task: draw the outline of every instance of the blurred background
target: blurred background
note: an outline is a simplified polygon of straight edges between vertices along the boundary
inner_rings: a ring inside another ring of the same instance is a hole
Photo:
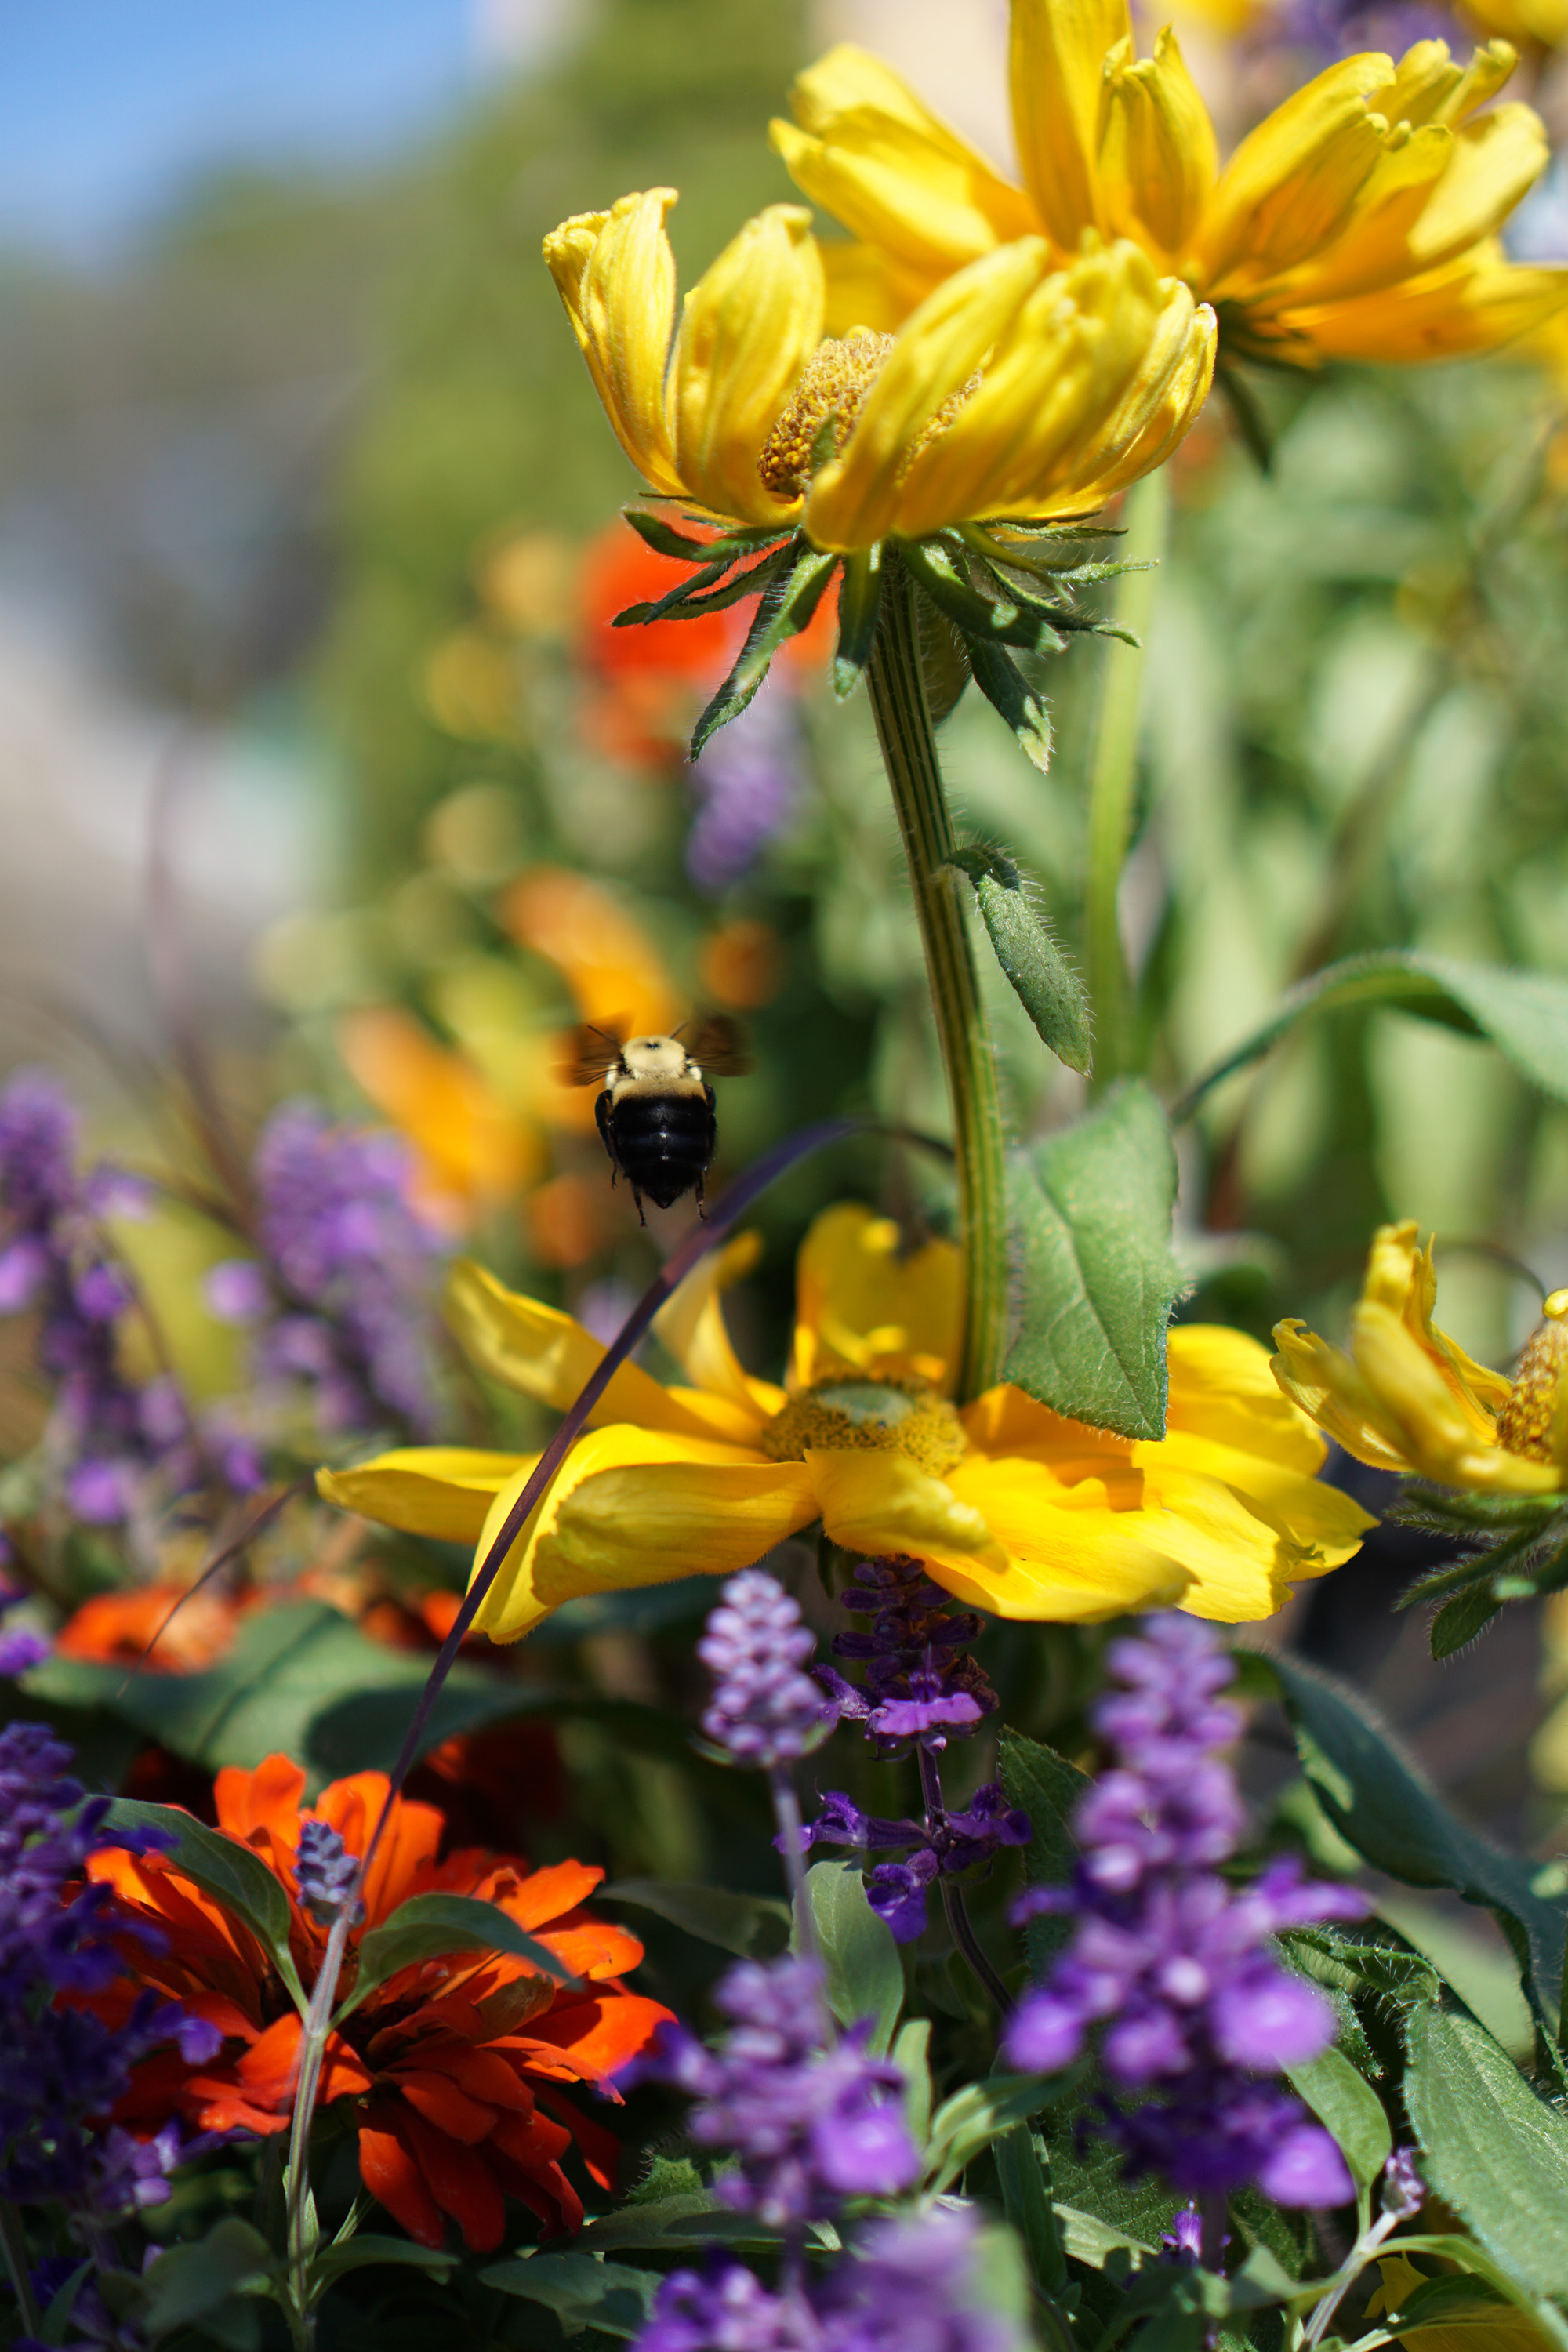
[[[758,1067],[723,1091],[720,1179],[797,1124],[844,1108],[942,1124],[920,958],[865,706],[828,709],[817,632],[692,769],[681,747],[734,649],[730,618],[617,634],[613,614],[665,584],[663,568],[616,518],[635,484],[600,415],[538,253],[546,228],[635,186],[679,184],[672,235],[688,283],[750,211],[793,193],[763,135],[795,69],[833,38],[858,38],[889,58],[962,129],[1005,161],[1004,0],[61,0],[0,17],[0,1069],[44,1060],[68,1075],[100,1145],[160,1166],[189,1150],[193,1069],[241,1137],[293,1095],[398,1129],[414,1154],[418,1201],[446,1241],[613,1329],[675,1225],[639,1231],[624,1192],[610,1193],[591,1101],[553,1076],[560,1030],[578,1017],[662,1028],[704,1006],[747,1024]],[[1122,898],[1152,1079],[1171,1097],[1293,981],[1347,952],[1393,944],[1568,971],[1568,445],[1560,429],[1568,358],[1546,346],[1470,365],[1255,382],[1274,456],[1262,472],[1216,398],[1176,461],[1176,530],[1151,642],[1140,830]],[[1443,1320],[1480,1357],[1505,1363],[1568,1268],[1568,1108],[1532,1092],[1483,1045],[1393,1013],[1324,1019],[1215,1096],[1184,1144],[1182,1224],[1198,1313],[1265,1332],[1286,1311],[1338,1333],[1378,1219],[1415,1215],[1442,1236]],[[1568,1785],[1568,1732],[1551,1713],[1568,1642],[1516,1610],[1472,1655],[1434,1668],[1418,1616],[1390,1616],[1415,1539],[1387,1534],[1302,1607],[1298,1637],[1380,1695],[1451,1795],[1513,1835],[1551,1839]],[[966,827],[1019,855],[1071,947],[1080,884],[1083,755],[1102,655],[1086,644],[1050,674],[1061,750],[1043,780],[977,697],[946,722],[945,758]],[[1183,15],[1187,50],[1232,136],[1307,72],[1357,46],[1468,29],[1428,6],[1256,15],[1238,0]],[[915,1176],[869,1151],[812,1166],[764,1207],[765,1269],[735,1307],[743,1351],[777,1359],[794,1242],[816,1205],[850,1188],[912,1214]],[[224,1246],[187,1200],[138,1244],[191,1298],[171,1323],[180,1369],[199,1394],[233,1378],[232,1339],[191,1286]],[[1017,1130],[1042,1131],[1081,1103],[998,982],[991,1006]],[[1568,256],[1568,205],[1554,170],[1511,232],[1521,256]],[[1560,124],[1559,26],[1525,26],[1522,89]]]

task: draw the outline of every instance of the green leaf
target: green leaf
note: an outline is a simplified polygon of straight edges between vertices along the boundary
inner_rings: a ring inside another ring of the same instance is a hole
[[[810,1909],[826,1972],[828,2005],[840,2025],[848,2026],[868,2018],[875,2021],[868,2047],[876,2056],[888,2054],[904,1999],[904,1974],[898,1947],[885,1923],[869,1907],[858,1863],[835,1859],[816,1864],[806,1874],[804,1894]],[[798,1919],[793,1940],[795,1950],[804,1948]]]
[[[722,552],[735,557],[791,535],[787,529],[775,530],[765,527],[732,530],[715,536],[699,537],[680,532],[661,517],[638,508],[623,509],[626,522],[657,552],[688,563],[712,564]]]
[[[1068,2283],[1063,2244],[1053,2205],[1051,2168],[1045,2141],[1019,2124],[997,2139],[994,2152],[1005,2214],[1024,2245],[1037,2284],[1046,2294],[1059,2294]]]
[[[358,2232],[342,2242],[321,2246],[313,2256],[310,2270],[312,2301],[330,2287],[337,2278],[350,2272],[375,2265],[415,2267],[444,2275],[458,2264],[458,2255],[442,2249],[426,2248],[409,2241],[370,2232]]]
[[[690,1883],[633,1879],[600,1888],[596,1900],[616,1899],[655,1913],[695,1937],[742,1958],[772,1958],[783,1950],[789,1940],[790,1914],[786,1904],[776,1898],[738,1894],[723,1888]]]
[[[1163,1114],[1142,1081],[1127,1080],[1114,1087],[1088,1118],[1010,1158],[1009,1196],[1024,1283],[1022,1324],[1003,1376],[1060,1414],[1134,1439],[1157,1439],[1163,1435],[1166,1395],[1166,1328],[1183,1278],[1170,1243],[1177,1167]]]
[[[1080,979],[1059,948],[1048,926],[1032,904],[1018,866],[1000,851],[971,847],[957,852],[952,862],[968,876],[998,962],[1044,1043],[1067,1066],[1087,1075],[1091,1062],[1089,1001]]]
[[[933,2117],[926,2156],[925,2187],[931,2194],[940,2194],[958,2179],[968,2165],[994,2140],[1043,2108],[1056,2094],[1035,2077],[1000,2075],[968,2084],[942,2104]]]
[[[618,2336],[634,2337],[642,2332],[654,2294],[661,2283],[660,2273],[597,2260],[590,2252],[549,2253],[490,2265],[480,2273],[481,2283],[504,2294],[539,2303],[557,2314],[564,2336],[577,2336],[590,2327]]]
[[[161,1834],[164,1859],[226,1909],[244,1922],[268,1953],[302,2014],[307,2003],[289,1949],[289,1904],[282,1885],[254,1851],[175,1808],[129,1799],[117,1799],[105,1818],[108,1830],[121,1832],[153,1829]]]
[[[1033,1741],[1011,1730],[1004,1730],[1000,1740],[999,1773],[1008,1801],[1028,1812],[1032,1834],[1024,1856],[1025,1877],[1030,1885],[1065,1885],[1071,1877],[1079,1852],[1068,1824],[1079,1799],[1090,1784],[1088,1776],[1045,1744]],[[1062,1914],[1045,1914],[1027,1923],[1026,1941],[1032,1974],[1042,1977],[1071,1933],[1071,1920]]]
[[[1053,2210],[1066,2252],[1070,2258],[1096,2269],[1103,2269],[1107,2257],[1114,2252],[1127,2252],[1138,2259],[1154,2259],[1155,2247],[1101,2220],[1098,2215],[1059,2202]]]
[[[745,641],[731,671],[699,719],[690,744],[690,759],[695,761],[711,735],[747,707],[764,678],[773,656],[784,643],[807,626],[840,559],[811,548],[800,541],[797,552],[787,547],[767,562],[780,568],[771,572]]]
[[[1406,2028],[1409,2062],[1403,2087],[1405,2103],[1423,2155],[1422,2170],[1430,2186],[1463,2219],[1479,2244],[1521,2288],[1538,2297],[1568,2297],[1568,2122],[1531,2091],[1504,2051],[1474,2019],[1433,2007],[1414,2012]]]
[[[405,1969],[423,1961],[478,1949],[496,1950],[521,1959],[553,1983],[569,1984],[575,1981],[563,1962],[516,1924],[497,1903],[449,1894],[434,1893],[413,1896],[399,1906],[380,1927],[366,1933],[359,1943],[359,1969],[352,1993],[337,2011],[334,2023],[340,2022],[374,1990]]]
[[[904,2103],[906,2119],[915,2146],[924,2147],[930,2134],[933,2091],[929,2055],[932,2021],[923,2018],[906,2021],[900,2029],[889,2052],[890,2059],[904,2075],[906,2086]]]
[[[1215,1086],[1260,1057],[1304,1016],[1320,1012],[1380,1006],[1397,1009],[1491,1041],[1536,1087],[1561,1099],[1568,1099],[1568,978],[1461,961],[1415,950],[1396,950],[1357,956],[1328,967],[1289,992],[1262,1024],[1196,1077],[1172,1112],[1176,1122],[1187,1118]]]
[[[839,594],[837,643],[833,667],[834,693],[840,701],[848,696],[860,680],[871,653],[880,610],[883,547],[880,542],[846,557]]]
[[[1336,2140],[1356,2181],[1366,2188],[1378,2179],[1394,2146],[1386,2114],[1375,2092],[1341,2053],[1331,2046],[1314,2062],[1284,2069],[1291,2084]]]
[[[1459,1652],[1476,1639],[1500,1612],[1503,1602],[1492,1597],[1487,1582],[1481,1581],[1457,1594],[1436,1613],[1430,1628],[1430,1650],[1433,1659],[1439,1662]]]
[[[209,2331],[219,2306],[242,2289],[273,2280],[276,2261],[265,2238],[248,2222],[235,2215],[219,2221],[202,2241],[173,2246],[156,2258],[143,2276],[146,2296],[142,2321],[151,2336],[159,2336],[200,2320]],[[258,2326],[247,2331],[252,2341],[258,2337]]]
[[[1363,1859],[1409,1885],[1447,1887],[1496,1914],[1521,1966],[1527,1998],[1544,2029],[1555,2039],[1559,2017],[1568,1912],[1562,1902],[1544,1900],[1531,1886],[1536,1865],[1497,1847],[1454,1817],[1360,1697],[1295,1659],[1269,1660],[1296,1738],[1299,1758],[1331,1822]]]
[[[1049,770],[1054,743],[1049,711],[1042,698],[1026,681],[1010,656],[1002,648],[973,638],[966,641],[972,674],[976,685],[1013,731],[1023,751],[1042,774]]]

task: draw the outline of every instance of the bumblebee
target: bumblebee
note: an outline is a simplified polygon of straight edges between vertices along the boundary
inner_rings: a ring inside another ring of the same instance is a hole
[[[702,1021],[688,1045],[679,1033],[621,1039],[611,1032],[584,1026],[574,1034],[573,1052],[559,1072],[567,1084],[603,1083],[595,1107],[597,1126],[612,1165],[612,1184],[623,1175],[630,1185],[640,1220],[646,1225],[643,1196],[665,1210],[689,1192],[694,1192],[700,1215],[704,1215],[703,1181],[717,1148],[716,1097],[707,1076],[740,1075],[751,1066],[736,1024],[718,1015]]]

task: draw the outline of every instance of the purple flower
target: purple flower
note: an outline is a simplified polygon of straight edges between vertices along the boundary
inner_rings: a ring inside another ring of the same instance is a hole
[[[359,1869],[358,1858],[349,1853],[340,1833],[325,1821],[310,1818],[301,1825],[295,1872],[300,1900],[321,1924],[330,1927],[340,1915],[353,1891]]]
[[[89,2006],[55,2004],[56,1993],[89,1997],[103,1992],[125,1973],[111,1937],[131,1932],[107,1886],[81,1884],[88,1856],[107,1841],[108,1798],[88,1798],[66,1771],[71,1754],[44,1726],[16,1722],[0,1734],[0,2193],[24,2202],[59,2199],[75,2211],[103,2220],[167,2198],[169,2175],[191,2152],[173,2127],[148,2142],[91,2120],[107,2115],[128,2090],[134,2063],[171,2041],[190,2063],[212,2057],[222,2042],[217,2030],[149,1990],[139,1994],[120,2023],[110,2028]],[[137,1852],[154,1843],[146,1835],[113,1839]]]
[[[832,1646],[839,1657],[866,1663],[865,1683],[858,1689],[830,1667],[818,1667],[816,1675],[838,1704],[843,1720],[858,1723],[884,1758],[901,1754],[912,1739],[933,1752],[944,1748],[949,1731],[965,1735],[997,1709],[998,1701],[987,1677],[965,1648],[981,1632],[981,1618],[973,1611],[952,1615],[952,1597],[928,1579],[920,1561],[903,1555],[860,1561],[854,1570],[855,1583],[842,1595],[845,1609],[873,1619],[869,1629],[837,1634]]]
[[[299,1102],[277,1111],[261,1135],[252,1169],[259,1204],[258,1236],[263,1265],[247,1283],[236,1265],[218,1269],[217,1298],[230,1317],[271,1304],[280,1310],[261,1328],[256,1346],[257,1370],[262,1380],[310,1381],[322,1430],[336,1433],[366,1433],[397,1422],[420,1436],[432,1434],[437,1419],[432,1380],[434,1337],[431,1289],[439,1241],[409,1204],[411,1159],[400,1140],[385,1133],[332,1125],[318,1108]]]
[[[661,2285],[636,2352],[1024,2352],[1018,2329],[999,2311],[985,2306],[978,2220],[972,2210],[936,2209],[915,2219],[872,2222],[822,2282],[773,2293],[733,2256],[713,2251],[704,2269],[675,2272]]]
[[[793,698],[777,686],[763,690],[737,719],[710,738],[691,774],[702,800],[687,839],[686,867],[700,890],[716,896],[743,877],[763,847],[788,822],[801,792],[802,772],[799,722]]]
[[[770,1769],[804,1753],[814,1735],[831,1723],[834,1712],[816,1684],[800,1670],[815,1647],[815,1638],[801,1622],[799,1607],[773,1577],[759,1568],[739,1572],[722,1587],[721,1604],[710,1615],[697,1654],[717,1680],[711,1701],[702,1718],[703,1731],[737,1763]]]
[[[51,1646],[47,1638],[27,1626],[0,1631],[0,1679],[13,1680],[40,1664],[50,1654]]]
[[[717,2183],[725,2200],[779,2226],[832,2215],[847,2196],[891,2196],[909,2187],[919,2174],[920,2159],[902,2116],[900,2070],[868,2055],[868,2021],[833,2042],[823,1999],[821,1968],[814,1961],[786,1957],[767,1965],[743,1961],[721,1978],[713,1998],[733,2026],[718,2049],[708,2048],[683,2031],[667,2032],[659,2048],[663,2076],[699,2101],[690,2119],[691,2137],[704,2148],[734,2151],[741,2171]]]
[[[954,1875],[990,1864],[1002,1847],[1026,1845],[1031,1833],[1028,1814],[1009,1805],[1000,1784],[993,1781],[975,1791],[966,1811],[953,1811],[933,1806],[923,1821],[886,1819],[864,1815],[843,1792],[830,1792],[805,1833],[805,1843],[848,1845],[868,1852],[913,1849],[907,1863],[881,1863],[875,1867],[866,1887],[868,1900],[900,1942],[914,1941],[927,1927],[926,1893],[942,1874]]]
[[[1096,2032],[1103,2071],[1118,2092],[1156,2091],[1164,2096],[1131,2109],[1104,2106],[1099,2126],[1120,2143],[1130,2170],[1161,2169],[1184,2196],[1228,2191],[1251,2179],[1281,2205],[1333,2205],[1353,2193],[1336,2144],[1289,2093],[1259,2079],[1319,2055],[1333,2038],[1333,2011],[1324,1994],[1283,1969],[1271,1942],[1283,1928],[1364,1914],[1364,1899],[1347,1887],[1304,1884],[1293,1861],[1280,1861],[1239,1890],[1216,1874],[1238,1843],[1245,1818],[1232,1772],[1215,1752],[1239,1730],[1237,1711],[1220,1696],[1234,1671],[1214,1632],[1197,1621],[1173,1614],[1144,1621],[1138,1636],[1111,1644],[1107,1665],[1121,1686],[1099,1702],[1093,1718],[1116,1759],[1081,1800],[1072,1826],[1081,1853],[1071,1887],[1030,1891],[1015,1908],[1016,1918],[1055,1910],[1072,1916],[1075,1934],[1047,1979],[1018,2006],[1004,2043],[1008,2062],[1028,2072],[1056,2073],[1075,2061]]]
[[[1395,2149],[1385,2161],[1381,2182],[1381,2202],[1384,2212],[1394,2216],[1396,2221],[1408,2219],[1420,2210],[1426,2200],[1426,2186],[1415,2167],[1415,2151],[1407,2147]]]

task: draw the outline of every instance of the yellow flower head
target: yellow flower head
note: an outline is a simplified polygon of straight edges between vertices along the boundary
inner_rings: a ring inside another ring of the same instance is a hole
[[[797,122],[773,124],[773,141],[801,188],[846,225],[858,243],[826,248],[829,319],[890,328],[947,277],[1033,231],[1071,254],[1087,230],[1135,242],[1161,272],[1173,272],[1218,313],[1223,351],[1311,366],[1329,357],[1408,361],[1490,349],[1536,325],[1568,302],[1568,271],[1509,265],[1496,234],[1548,159],[1544,130],[1530,108],[1516,103],[1479,112],[1513,70],[1514,50],[1495,39],[1461,68],[1440,40],[1419,42],[1397,64],[1380,53],[1352,57],[1322,72],[1253,130],[1221,171],[1212,122],[1168,27],[1147,59],[1137,58],[1127,0],[1013,0],[1011,56],[1013,111],[1025,188],[1011,186],[876,58],[846,44],[800,76],[792,96]]]
[[[1085,514],[1167,456],[1196,416],[1212,376],[1214,322],[1180,282],[1162,276],[1134,244],[1077,236],[1061,259],[1037,232],[994,239],[914,303],[891,337],[853,320],[826,342],[824,261],[805,207],[775,205],[751,220],[687,295],[677,326],[675,267],[664,222],[676,193],[658,188],[565,222],[544,240],[544,253],[613,428],[650,488],[755,531],[801,530],[815,548],[847,554],[890,536],[916,538],[972,519]]]
[[[1262,1619],[1280,1605],[1295,1580],[1317,1576],[1350,1557],[1370,1520],[1348,1497],[1316,1479],[1326,1449],[1306,1417],[1279,1394],[1263,1349],[1230,1329],[1186,1325],[1171,1332],[1168,1433],[1159,1442],[1131,1442],[1062,1419],[1010,1385],[995,1387],[962,1410],[951,1401],[961,1312],[958,1253],[941,1240],[903,1256],[895,1225],[847,1203],[824,1212],[808,1233],[797,1267],[797,1319],[787,1389],[748,1376],[729,1343],[719,1291],[749,1259],[745,1240],[707,1259],[666,1308],[658,1328],[688,1380],[667,1388],[633,1365],[622,1368],[512,1549],[477,1619],[494,1640],[515,1641],[567,1600],[702,1573],[730,1574],[816,1520],[844,1548],[866,1555],[913,1554],[949,1592],[1005,1618],[1080,1622],[1165,1604],[1227,1622]],[[477,1542],[476,1567],[538,1459],[440,1447],[396,1451],[353,1470],[321,1474],[321,1493],[345,1507],[412,1532]],[[451,1304],[459,1336],[488,1374],[558,1410],[567,1407],[605,1351],[568,1316],[506,1290],[470,1263],[456,1270]]]
[[[1431,1245],[1420,1248],[1414,1220],[1379,1228],[1372,1245],[1361,1299],[1352,1314],[1348,1352],[1332,1346],[1293,1319],[1276,1327],[1273,1370],[1285,1394],[1356,1458],[1373,1466],[1483,1493],[1531,1496],[1563,1488],[1568,1460],[1568,1289],[1546,1299],[1543,1322],[1526,1349],[1513,1380],[1479,1364],[1432,1324],[1437,1286]]]

